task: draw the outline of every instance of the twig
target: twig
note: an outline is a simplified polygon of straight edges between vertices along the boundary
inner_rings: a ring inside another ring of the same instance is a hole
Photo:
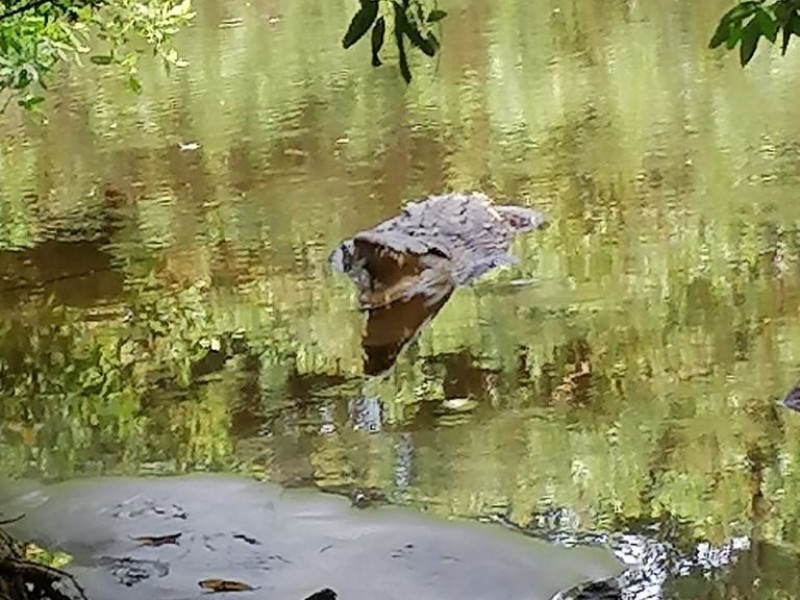
[[[11,524],[19,521],[25,517],[24,513],[12,518],[3,520],[0,521],[0,526]],[[0,600],[2,600],[1,597]]]

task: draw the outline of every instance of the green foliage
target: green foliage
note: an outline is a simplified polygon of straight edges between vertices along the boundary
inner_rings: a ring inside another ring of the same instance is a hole
[[[435,7],[429,8],[424,0],[408,0],[385,2],[378,0],[360,0],[360,7],[353,16],[341,43],[346,50],[358,42],[372,27],[371,40],[371,63],[373,67],[381,66],[382,62],[379,55],[384,43],[387,20],[391,21],[400,71],[406,83],[410,83],[412,77],[405,45],[406,41],[429,57],[435,56],[440,46],[439,40],[432,27],[447,16],[447,12]]]
[[[141,89],[137,65],[139,59],[148,49],[168,67],[183,65],[172,43],[174,35],[192,19],[191,0],[117,0],[113,2],[81,1],[62,4],[54,2],[1,0],[0,5],[0,109],[4,109],[14,99],[24,109],[32,109],[42,103],[50,80],[58,63],[81,62],[81,57],[88,54],[91,64],[119,69],[126,75],[128,88],[138,93]]]
[[[162,454],[151,445],[168,443],[147,430],[152,426],[168,432],[170,438],[180,437],[185,452],[168,457],[182,463],[192,460],[208,462],[211,455],[219,455],[224,444],[218,434],[201,449],[183,431],[215,431],[225,417],[225,406],[176,404],[174,398],[192,394],[198,380],[197,365],[210,355],[228,356],[221,330],[207,312],[208,295],[200,285],[168,294],[145,283],[133,289],[119,319],[93,325],[81,321],[81,315],[66,307],[47,305],[39,312],[5,320],[0,326],[0,422],[5,425],[0,432],[0,470],[33,468],[48,476],[72,472],[76,461],[95,460],[79,468],[92,470],[109,453],[123,449],[121,456],[144,463]],[[168,397],[168,414],[142,414],[143,406],[157,404],[160,397]],[[21,443],[9,452],[8,442],[16,439]],[[40,446],[38,440],[49,441]]]
[[[723,15],[710,41],[710,48],[716,48],[724,44],[729,51],[739,44],[740,65],[746,66],[754,55],[760,40],[763,38],[774,44],[777,40],[779,31],[781,35],[781,53],[785,54],[792,36],[800,35],[800,0],[777,0],[768,4],[763,0],[748,0],[739,3]]]

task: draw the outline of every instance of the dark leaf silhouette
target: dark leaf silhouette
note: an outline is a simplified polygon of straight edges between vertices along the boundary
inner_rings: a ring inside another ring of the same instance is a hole
[[[712,49],[716,48],[726,42],[730,33],[731,23],[726,14],[720,21],[710,41],[709,46]]]
[[[448,14],[446,11],[438,9],[433,9],[429,14],[427,18],[427,23],[434,23],[439,21],[445,18]]]
[[[372,29],[371,37],[372,59],[372,66],[377,67],[382,65],[381,61],[379,57],[379,53],[383,45],[385,36],[385,21],[384,17],[379,17]]]
[[[755,15],[755,21],[757,22],[762,35],[774,43],[776,39],[778,30],[779,28],[777,20],[767,11],[763,7],[759,7]]]
[[[343,38],[342,43],[345,49],[350,47],[363,37],[372,25],[376,18],[378,13],[378,4],[377,0],[361,0],[361,8],[355,13]]]
[[[396,12],[396,18],[401,29],[406,35],[413,45],[429,56],[434,56],[436,52],[435,46],[427,39],[423,37],[416,25],[409,20],[405,12],[399,9],[395,2]]]
[[[742,24],[743,20],[753,15],[760,6],[758,2],[748,1],[739,4],[727,12],[721,19],[709,44],[710,48],[715,48],[726,42],[727,49],[732,49],[742,36]]]
[[[792,33],[793,22],[797,19],[797,15],[794,13],[790,13],[788,16],[783,28],[782,43],[782,49],[781,47],[782,54],[785,54],[788,47],[789,41],[791,37]]]
[[[761,29],[756,19],[754,17],[743,30],[742,35],[740,49],[740,62],[742,66],[747,65],[753,56],[757,47],[759,39],[762,35]]]
[[[778,34],[781,33],[781,52],[785,55],[792,36],[800,36],[800,7],[795,0],[775,0],[769,4],[763,0],[749,0],[738,4],[722,15],[708,46],[713,49],[724,45],[730,51],[739,43],[739,59],[742,67],[746,66],[752,59],[762,38],[774,44],[778,41]]]
[[[403,29],[402,24],[405,20],[405,14],[403,9],[397,2],[393,3],[395,12],[395,21],[394,34],[399,56],[399,64],[402,75],[406,83],[410,83],[412,77],[408,63],[403,37]]]

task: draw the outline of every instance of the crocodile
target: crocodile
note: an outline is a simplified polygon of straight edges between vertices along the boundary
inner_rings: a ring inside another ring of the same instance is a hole
[[[516,235],[543,227],[547,222],[543,214],[527,207],[512,205],[495,205],[484,193],[434,195],[406,205],[398,215],[341,242],[329,255],[329,262],[334,270],[348,275],[356,285],[360,308],[366,310],[381,308],[422,294],[432,304],[437,304],[457,287],[468,285],[494,268],[515,263],[517,259],[507,252]]]
[[[468,285],[494,268],[517,261],[507,252],[516,235],[543,227],[547,221],[542,213],[522,206],[494,205],[484,193],[435,195],[406,205],[400,214],[341,242],[328,256],[333,269],[349,276],[357,287],[359,308],[368,314],[362,336],[362,347],[365,353],[364,371],[368,375],[377,375],[390,369],[399,354],[436,315],[449,299],[456,287]]]

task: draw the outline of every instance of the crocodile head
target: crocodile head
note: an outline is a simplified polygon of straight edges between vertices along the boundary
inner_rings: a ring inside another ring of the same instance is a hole
[[[540,212],[526,207],[513,205],[496,205],[494,208],[509,228],[516,233],[524,233],[545,227],[547,224],[547,220],[544,214]]]
[[[360,308],[368,310],[390,305],[397,301],[404,301],[416,295],[422,295],[431,303],[451,291],[449,273],[446,267],[449,260],[435,252],[420,254],[399,251],[363,238],[358,237],[340,244],[329,256],[329,263],[336,270],[349,276],[356,286]]]

